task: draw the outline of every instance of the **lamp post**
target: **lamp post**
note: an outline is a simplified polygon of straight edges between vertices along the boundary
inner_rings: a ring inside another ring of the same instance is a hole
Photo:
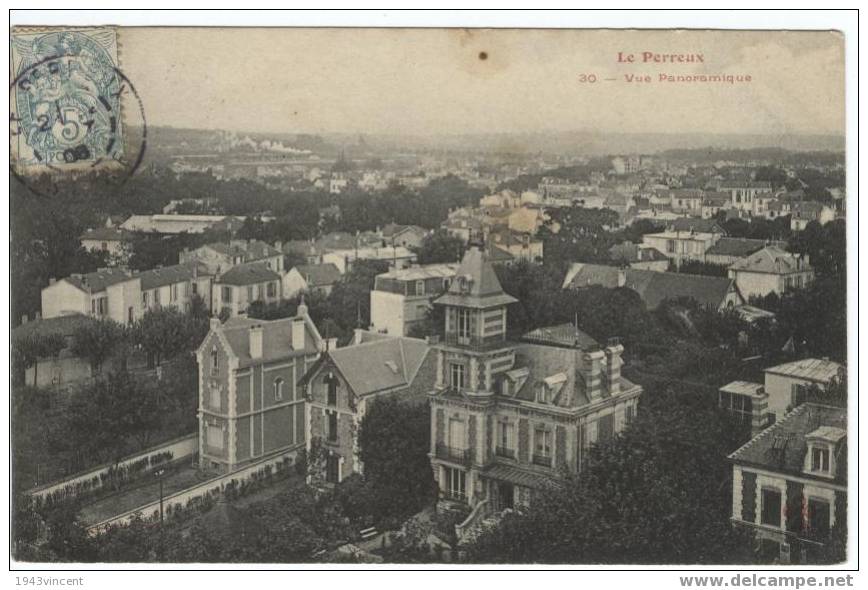
[[[164,503],[163,483],[163,479],[162,477],[165,472],[165,469],[159,469],[153,474],[157,477],[159,484],[159,497],[160,501],[159,508],[160,522],[161,530],[163,524],[164,516],[163,501]]]

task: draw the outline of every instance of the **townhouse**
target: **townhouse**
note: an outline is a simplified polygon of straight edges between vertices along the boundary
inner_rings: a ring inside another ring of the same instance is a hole
[[[212,309],[217,313],[232,317],[246,314],[251,304],[260,301],[266,304],[279,301],[282,297],[282,275],[271,269],[263,262],[253,262],[236,265],[229,270],[217,276],[214,280]]]
[[[804,288],[814,280],[814,272],[807,254],[797,254],[788,252],[776,245],[769,245],[733,263],[728,269],[728,276],[734,280],[740,292],[745,299],[765,296],[771,293],[781,295],[790,290]]]

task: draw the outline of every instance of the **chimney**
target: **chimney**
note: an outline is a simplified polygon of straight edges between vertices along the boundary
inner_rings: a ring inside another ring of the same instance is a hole
[[[303,292],[301,295],[300,301],[297,308],[297,315],[306,318],[308,315],[308,308],[305,301]]]
[[[755,436],[767,426],[769,418],[768,407],[768,395],[764,390],[760,390],[757,397],[752,398],[751,436]]]
[[[50,277],[49,280],[49,285],[53,285],[56,283],[57,279],[54,277]]]
[[[250,357],[253,359],[258,359],[262,358],[263,352],[263,330],[261,325],[255,325],[250,327],[249,332],[249,347]]]
[[[586,388],[586,392],[590,401],[596,401],[602,398],[602,385],[601,381],[602,365],[606,356],[602,350],[589,351],[584,354],[585,368],[584,373]]]
[[[291,345],[294,350],[303,350],[305,347],[305,320],[302,318],[294,318],[292,322],[291,333]]]
[[[275,249],[282,252],[283,248],[283,242],[281,241],[275,241],[274,245]]]
[[[627,268],[629,268],[629,264],[625,267],[622,267],[618,269],[617,286],[620,287],[625,287],[627,280]]]
[[[621,370],[622,362],[621,358],[624,348],[619,342],[617,338],[611,338],[608,345],[605,350],[607,368],[606,375],[606,386],[610,395],[615,395],[620,393]]]

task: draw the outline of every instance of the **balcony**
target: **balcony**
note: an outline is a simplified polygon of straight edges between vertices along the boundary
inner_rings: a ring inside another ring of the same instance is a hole
[[[496,457],[497,456],[511,459],[515,459],[515,450],[510,448],[505,447],[497,446],[495,450]]]
[[[440,498],[444,500],[463,503],[467,503],[468,499],[465,493],[462,491],[454,490],[456,491],[444,490],[440,490]]]
[[[461,449],[449,446],[442,443],[437,443],[435,450],[435,456],[439,459],[445,460],[462,465],[469,466],[471,462],[471,451],[468,449]]]
[[[534,454],[532,457],[532,463],[536,465],[550,468],[552,464],[552,458],[550,455],[546,455]]]
[[[453,346],[459,346],[479,351],[497,349],[505,346],[506,342],[503,334],[486,338],[475,335],[459,336],[458,332],[448,332],[443,340],[446,345]]]

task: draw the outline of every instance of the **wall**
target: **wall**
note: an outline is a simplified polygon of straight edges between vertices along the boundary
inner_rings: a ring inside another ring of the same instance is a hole
[[[91,316],[90,295],[65,281],[61,280],[43,289],[41,293],[41,300],[42,318],[47,319],[73,313],[79,313]]]
[[[729,272],[731,277],[735,279],[737,287],[744,298],[748,299],[753,296],[763,296],[772,292],[781,293],[783,290],[781,282],[783,277],[775,274],[738,271],[733,270]]]
[[[222,493],[223,488],[232,481],[241,481],[251,478],[254,474],[268,465],[273,466],[283,462],[286,457],[290,458],[294,462],[299,449],[291,449],[273,455],[223,475],[218,476],[209,480],[163,498],[164,511],[178,507],[186,506],[189,501],[210,494]],[[158,500],[141,506],[90,526],[87,530],[90,536],[99,534],[112,526],[121,526],[129,524],[137,514],[145,518],[159,518],[158,514],[160,501]]]
[[[25,492],[30,496],[36,498],[44,498],[53,493],[59,492],[68,486],[73,486],[87,481],[98,480],[100,475],[106,473],[115,466],[122,467],[151,456],[167,452],[172,452],[172,460],[177,460],[186,457],[191,457],[197,452],[198,436],[194,433],[184,437],[173,440],[129,456],[116,463],[105,464],[89,471],[74,475],[63,480],[34,488]]]
[[[372,330],[379,332],[385,332],[391,335],[399,336],[404,335],[405,326],[404,323],[404,303],[405,297],[399,294],[373,290],[370,293],[371,320]]]

